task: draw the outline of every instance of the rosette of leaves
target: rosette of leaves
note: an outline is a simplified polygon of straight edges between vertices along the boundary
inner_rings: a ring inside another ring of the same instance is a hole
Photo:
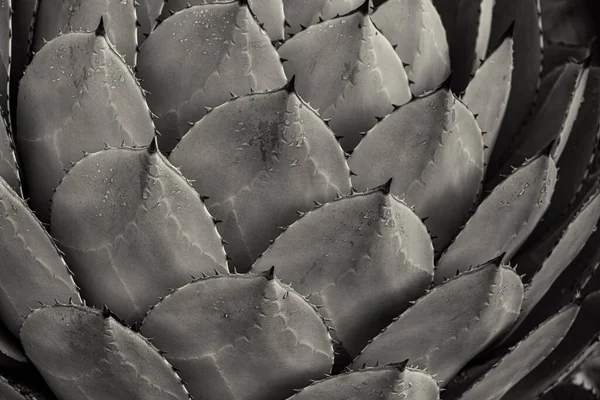
[[[600,215],[598,156],[600,70],[591,57],[554,61],[550,71],[543,62],[544,44],[574,32],[555,26],[543,37],[544,18],[553,21],[553,8],[536,0],[458,1],[403,0],[373,1],[235,0],[175,0],[5,1],[0,1],[0,80],[7,82],[0,95],[3,118],[0,127],[0,288],[0,394],[7,399],[331,399],[534,399],[596,394],[574,383],[597,352],[600,301],[596,226]]]

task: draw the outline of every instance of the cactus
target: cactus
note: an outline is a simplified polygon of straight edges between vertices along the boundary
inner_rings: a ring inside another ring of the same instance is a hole
[[[600,339],[600,260],[598,224],[600,217],[600,124],[599,67],[583,3],[554,0],[85,0],[0,0],[0,397],[15,400],[197,399],[298,400],[309,399],[496,400],[598,397],[595,370]]]

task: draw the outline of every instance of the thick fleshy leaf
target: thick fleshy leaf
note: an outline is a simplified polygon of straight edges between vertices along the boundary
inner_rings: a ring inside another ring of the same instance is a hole
[[[547,154],[548,150],[517,170],[502,182],[483,201],[458,235],[441,257],[438,263],[435,276],[435,282],[439,283],[445,278],[453,276],[456,271],[461,271],[504,253],[504,260],[510,260],[534,228],[548,207],[556,182],[556,167],[552,158]]]
[[[10,78],[10,100],[11,98],[10,113],[11,125],[14,130],[16,127],[16,104],[19,82],[23,75],[26,66],[29,61],[34,28],[34,17],[39,5],[39,0],[12,0],[14,13],[12,20],[13,29],[12,48],[12,60]]]
[[[329,372],[333,362],[333,349],[327,327],[315,309],[300,295],[288,287],[282,285],[271,270],[263,275],[224,275],[198,280],[179,289],[159,303],[147,316],[141,328],[141,333],[147,337],[151,337],[154,344],[166,353],[166,357],[179,371],[194,398],[233,400],[240,398],[242,392],[245,400],[260,400],[270,398],[284,398],[293,394],[294,389],[308,386],[310,379],[321,379]]]
[[[227,273],[225,254],[215,226],[200,197],[182,175],[158,152],[154,143],[148,148],[114,148],[89,155],[75,165],[61,182],[53,198],[52,213],[52,233],[65,253],[68,264],[73,268],[77,281],[90,304],[100,307],[106,304],[121,318],[130,323],[140,321],[146,311],[155,303],[157,298],[169,294],[169,289],[179,287],[189,282],[190,276],[216,271]]]
[[[93,31],[98,25],[100,18],[104,19],[106,36],[115,47],[117,52],[124,58],[128,65],[132,66],[136,65],[136,52],[137,40],[135,0],[96,0],[92,1],[70,0],[56,0],[52,1],[41,1],[37,12],[34,38],[33,43],[33,50],[37,52],[41,49],[45,41],[49,41],[59,36],[61,32],[80,31]]]
[[[157,20],[163,11],[163,8],[166,4],[165,0],[137,0],[136,11],[137,20],[139,24],[137,31],[137,39],[139,44],[143,43],[148,36],[154,29],[157,24]]]
[[[498,400],[533,369],[543,361],[554,349],[566,335],[577,315],[578,311],[578,306],[569,306],[541,325],[526,338],[520,342],[491,369],[458,399],[463,400]]]
[[[477,122],[483,133],[484,153],[484,162],[486,166],[498,137],[499,131],[504,117],[512,83],[513,59],[513,39],[511,30],[500,45],[483,63],[476,72],[466,89],[462,99],[466,106],[476,115]]]
[[[483,148],[482,135],[473,115],[446,87],[431,94],[414,100],[400,107],[370,130],[354,151],[348,162],[351,170],[353,187],[362,191],[382,184],[392,177],[391,192],[415,208],[416,214],[425,219],[425,224],[434,238],[433,243],[436,250],[441,251],[451,240],[465,221],[479,191],[483,177]]]
[[[333,322],[335,338],[354,357],[366,344],[373,337],[409,306],[409,301],[415,300],[423,294],[433,279],[433,250],[427,230],[417,215],[407,206],[388,193],[389,186],[371,192],[350,196],[324,205],[308,213],[284,231],[252,267],[255,272],[263,271],[275,265],[279,278],[317,305],[321,314]]]
[[[586,297],[579,308],[576,318],[567,334],[557,347],[535,368],[512,388],[502,400],[519,399],[534,399],[556,384],[559,377],[566,375],[566,371],[579,356],[593,341],[597,340],[597,336],[600,331],[600,320],[598,316],[600,309],[600,291]]]
[[[579,110],[577,118],[574,124],[570,135],[557,165],[559,178],[549,207],[536,231],[532,234],[532,238],[541,238],[553,224],[568,217],[570,211],[579,204],[583,197],[587,195],[585,182],[589,175],[593,163],[596,158],[594,154],[600,135],[600,127],[598,121],[598,116],[600,112],[600,68],[594,66],[589,69],[587,84],[583,96],[584,100]],[[594,185],[591,181],[589,186]]]
[[[50,203],[53,191],[65,173],[63,169],[82,158],[82,151],[92,152],[102,150],[105,143],[112,145],[147,145],[154,137],[154,128],[142,91],[130,70],[103,35],[104,30],[102,22],[97,32],[65,34],[49,42],[37,53],[20,83],[18,114],[19,129],[16,140],[28,187],[33,188],[29,192],[30,204],[42,221],[48,222]]]
[[[200,194],[208,197],[206,203],[211,215],[224,222],[218,224],[219,232],[228,243],[225,248],[232,261],[231,265],[239,271],[247,271],[256,259],[280,233],[279,227],[286,227],[297,219],[297,213],[312,210],[315,201],[323,203],[333,200],[339,194],[350,194],[350,174],[342,151],[333,134],[322,120],[289,87],[273,92],[244,96],[217,107],[196,124],[172,152],[170,160],[175,166],[181,166],[183,175],[194,180],[193,185]]]
[[[289,400],[346,400],[350,399],[371,400],[401,400],[405,399],[416,400],[439,400],[439,390],[436,380],[426,373],[417,369],[406,368],[406,362],[381,367],[369,368],[363,370],[348,372],[316,382],[293,395]]]
[[[556,43],[545,40],[544,45],[543,74],[544,76],[563,64],[574,60],[579,62],[590,56],[590,47],[588,44],[582,45],[568,45],[561,43]]]
[[[138,74],[145,89],[149,90],[148,103],[153,112],[158,116],[157,126],[162,136],[158,139],[162,149],[168,153],[174,148],[178,141],[190,128],[189,123],[198,121],[207,113],[205,107],[213,107],[224,103],[231,98],[231,93],[238,95],[278,88],[284,85],[286,80],[279,58],[267,35],[262,30],[246,5],[235,1],[224,4],[211,4],[194,6],[178,12],[160,24],[141,46],[139,57]]]
[[[551,142],[555,141],[552,157],[558,161],[570,135],[581,106],[589,74],[589,68],[583,64],[568,63],[546,76],[540,85],[539,100],[532,115],[522,130],[521,139],[514,149],[505,165],[504,171],[520,165],[548,146]]]
[[[322,20],[328,20],[339,16],[346,15],[363,4],[365,0],[283,0],[285,14],[285,18],[288,25],[285,30],[287,34],[292,35],[296,34],[304,28],[318,23]]]
[[[597,400],[598,396],[595,391],[580,385],[575,384],[571,383],[565,383],[558,386],[549,392],[545,394],[541,397],[541,400]]]
[[[466,87],[472,75],[478,68],[486,56],[491,32],[493,9],[495,0],[478,0],[456,1],[433,0],[433,3],[440,14],[445,27],[449,45],[452,70],[452,88],[455,93],[462,93]],[[443,5],[440,3],[448,3]]]
[[[70,273],[52,239],[21,198],[0,178],[0,247],[0,257],[2,264],[0,271],[0,317],[13,334],[17,335],[19,327],[31,309],[39,307],[40,303],[50,304],[57,300],[66,302],[70,299],[75,302],[81,302],[77,289]]]
[[[11,131],[9,130],[4,118],[0,115],[0,175],[17,193],[21,194],[21,190],[20,173],[18,169],[13,139]]]
[[[372,128],[377,122],[377,117],[383,117],[393,111],[393,105],[400,105],[409,101],[411,97],[408,81],[401,59],[394,50],[391,43],[380,33],[367,13],[368,3],[359,10],[348,15],[311,26],[286,41],[279,49],[279,53],[285,61],[283,64],[288,77],[295,76],[298,95],[316,109],[323,118],[331,119],[330,126],[336,134],[342,136],[340,142],[346,151],[353,149],[361,139],[360,133]]]
[[[490,161],[494,175],[505,158],[506,151],[510,147],[529,113],[531,107],[535,100],[540,81],[542,65],[542,44],[541,19],[539,11],[539,0],[495,0],[493,16],[492,31],[490,38],[490,45],[497,43],[514,21],[514,65],[510,95],[493,156]]]
[[[0,367],[8,366],[13,367],[17,364],[26,364],[28,361],[18,340],[8,329],[3,323],[0,323]]]
[[[27,400],[19,391],[8,382],[5,378],[0,376],[0,397],[4,400]]]
[[[372,16],[373,23],[385,36],[392,44],[401,60],[408,65],[405,70],[411,83],[410,88],[412,93],[417,96],[434,89],[441,85],[450,74],[450,58],[446,34],[440,17],[430,0],[390,0],[378,6]],[[392,102],[397,105],[401,103]]]
[[[526,273],[526,290],[522,309],[519,318],[519,322],[526,318],[536,304],[545,294],[552,284],[576,257],[583,247],[595,229],[600,216],[600,188],[597,187],[588,200],[566,221],[557,227],[542,241],[532,248],[515,257],[514,262],[521,274]]]
[[[83,306],[65,305],[57,305],[36,310],[27,317],[20,331],[20,337],[26,353],[56,395],[65,400],[104,400],[109,398],[113,400],[189,400],[189,395],[170,365],[143,337],[123,326],[107,313]]]
[[[12,0],[0,0],[0,115],[8,115],[9,109],[8,99],[9,95],[9,78],[11,66],[12,38],[12,16],[13,12],[12,5]]]
[[[354,367],[394,362],[408,358],[413,364],[432,373],[443,387],[471,359],[501,336],[516,320],[523,297],[523,286],[519,277],[512,269],[500,265],[497,259],[464,273],[443,283],[421,298],[370,343],[353,362]]]
[[[284,40],[284,0],[246,0],[249,6],[251,11],[268,34],[271,40]],[[191,6],[210,4],[226,3],[230,3],[234,0],[168,0],[162,13],[162,18],[167,18],[171,13],[179,11]],[[294,1],[286,1],[289,3]]]

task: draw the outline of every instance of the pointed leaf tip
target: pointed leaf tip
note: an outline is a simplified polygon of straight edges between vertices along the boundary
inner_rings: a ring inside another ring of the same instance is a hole
[[[508,252],[504,252],[499,255],[482,264],[483,265],[493,265],[500,266],[507,253]]]
[[[390,177],[385,183],[378,188],[380,190],[385,194],[387,195],[391,193],[391,189],[393,178],[394,177]]]
[[[404,361],[388,364],[389,366],[397,369],[401,372],[404,372],[409,361],[408,357],[407,359],[403,360]]]
[[[104,20],[104,16],[101,16],[99,23],[95,31],[96,36],[100,36],[105,37],[106,35],[106,30]]]
[[[154,136],[151,142],[148,147],[148,153],[150,154],[154,154],[158,152],[158,143],[157,136]]]
[[[270,281],[271,279],[272,281],[275,277],[275,268],[273,265],[272,267],[262,273],[265,278]]]
[[[285,87],[285,88],[289,94],[295,92],[295,82],[296,76],[294,75],[292,75]]]
[[[356,12],[359,12],[366,16],[369,15],[370,11],[370,2],[369,0],[365,0],[356,10]]]

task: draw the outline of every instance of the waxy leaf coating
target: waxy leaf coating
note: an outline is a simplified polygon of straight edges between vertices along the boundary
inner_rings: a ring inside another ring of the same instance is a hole
[[[89,155],[75,165],[59,185],[53,199],[52,214],[52,233],[65,253],[68,263],[73,269],[77,280],[90,304],[100,307],[106,304],[121,318],[129,323],[138,322],[159,296],[167,295],[170,289],[189,283],[190,275],[199,276],[203,273],[227,272],[225,254],[215,226],[200,197],[182,175],[152,146],[148,148],[113,148]]]
[[[325,317],[331,319],[335,337],[351,355],[356,355],[363,347],[398,315],[409,306],[409,301],[415,300],[423,294],[433,279],[433,250],[427,230],[417,215],[405,204],[383,190],[377,190],[366,194],[358,194],[328,203],[310,212],[286,229],[253,266],[253,271],[263,271],[274,265],[280,279],[308,298],[310,302],[320,307],[319,312]]]
[[[135,66],[137,53],[136,51],[137,41],[135,0],[41,0],[37,12],[35,30],[35,35],[33,39],[33,50],[37,52],[43,46],[45,41],[49,41],[66,32],[77,31],[94,31],[102,17],[107,37],[114,46],[117,52],[124,58],[128,65]]]
[[[407,63],[406,72],[411,83],[410,87],[412,94],[418,96],[436,88],[446,80],[450,73],[450,58],[446,33],[439,15],[430,0],[388,0],[378,7],[372,15],[372,20],[394,47],[402,62]],[[398,105],[402,103],[393,103]]]
[[[0,177],[0,259],[2,263],[0,270],[0,317],[13,334],[17,335],[19,327],[31,309],[39,307],[40,303],[50,304],[57,300],[66,302],[70,299],[75,302],[81,302],[77,288],[69,271],[52,239],[22,199]]]
[[[520,273],[526,273],[530,276],[526,281],[527,285],[523,305],[519,318],[520,322],[530,313],[533,308],[546,293],[554,282],[575,258],[582,249],[596,228],[600,215],[600,185],[584,204],[566,221],[558,227],[542,241],[532,248],[516,256],[514,261]]]
[[[193,6],[178,12],[161,23],[140,48],[138,71],[143,87],[149,91],[148,103],[152,111],[158,116],[157,127],[161,135],[158,142],[167,154],[174,148],[178,140],[189,130],[189,124],[200,120],[207,112],[204,107],[213,107],[224,103],[231,98],[231,94],[240,95],[279,88],[285,84],[286,78],[277,53],[266,33],[262,31],[247,5],[242,5],[237,0],[229,3]]]
[[[476,115],[477,123],[483,132],[484,158],[486,166],[496,142],[505,113],[512,83],[513,59],[513,38],[509,34],[500,45],[483,63],[477,70],[465,91],[461,101]]]
[[[256,17],[258,21],[268,34],[271,40],[284,40],[284,1],[282,0],[247,0],[250,10]],[[169,0],[165,5],[162,17],[167,18],[171,13],[182,10],[191,6],[210,4],[231,3],[233,0]],[[286,1],[285,3],[289,3],[294,1]]]
[[[0,116],[0,175],[9,185],[12,189],[19,193],[21,192],[21,188],[20,175],[17,167],[17,163],[13,140],[11,133],[8,129],[4,119]]]
[[[545,357],[553,351],[567,333],[578,313],[578,306],[569,306],[545,322],[519,343],[491,369],[458,399],[463,400],[499,400],[515,384],[543,361]]]
[[[556,182],[556,167],[553,159],[545,152],[514,172],[496,187],[483,201],[458,235],[441,257],[436,267],[435,282],[438,283],[454,275],[456,271],[463,271],[486,260],[505,253],[504,260],[509,260],[527,238],[548,207]]]
[[[365,0],[283,0],[286,23],[290,26],[286,26],[286,33],[290,34],[295,34],[307,27],[316,24],[322,20],[327,20],[341,16],[349,13],[363,4]]]
[[[314,209],[314,201],[323,203],[333,200],[338,194],[350,194],[350,174],[343,153],[332,132],[313,110],[308,107],[289,87],[277,91],[240,97],[214,109],[195,125],[172,152],[169,160],[176,166],[181,166],[183,175],[194,180],[193,185],[202,196],[207,196],[206,204],[210,213],[221,222],[217,226],[222,236],[228,243],[225,248],[232,261],[231,265],[239,271],[247,271],[256,259],[280,233],[279,227],[287,227],[299,217],[297,213]]]
[[[587,349],[591,343],[597,341],[600,330],[600,320],[598,316],[600,308],[600,292],[596,292],[587,296],[583,301],[579,300],[580,305],[576,318],[564,338],[542,362],[512,388],[505,396],[504,400],[515,399],[534,399],[555,385],[558,378],[565,375],[565,370],[571,366],[573,361],[579,357],[581,353]]]
[[[442,387],[458,373],[463,366],[485,348],[503,335],[516,319],[523,299],[523,286],[519,277],[512,269],[498,265],[499,260],[495,260],[464,273],[438,286],[421,298],[368,344],[353,362],[353,369],[365,364],[369,366],[394,362],[408,358],[412,364],[435,376]]]
[[[3,323],[0,323],[0,366],[4,367],[5,365],[14,366],[14,363],[27,363],[28,361],[18,340],[8,329]]]
[[[344,373],[312,384],[287,400],[346,400],[350,399],[363,400],[439,400],[439,388],[435,379],[426,373],[417,369],[405,368],[406,361],[395,365],[390,365],[382,367],[368,368],[363,370]]]
[[[296,89],[299,96],[318,112],[324,118],[331,119],[329,125],[336,134],[343,137],[339,140],[345,150],[352,150],[361,139],[360,133],[372,128],[377,122],[377,117],[383,117],[393,111],[393,105],[400,105],[409,101],[411,97],[407,77],[401,60],[388,40],[378,30],[369,16],[360,10],[348,15],[314,25],[297,34],[283,44],[279,49],[280,56],[285,60],[283,64],[288,77],[296,76]]]
[[[328,329],[315,309],[299,294],[280,283],[271,270],[263,275],[224,275],[198,280],[179,289],[159,303],[147,316],[141,328],[141,333],[152,340],[157,347],[166,352],[167,359],[179,370],[194,398],[232,400],[242,398],[246,400],[260,400],[270,398],[284,398],[293,394],[294,389],[307,386],[312,379],[321,379],[329,372],[333,362],[333,349]]]
[[[36,310],[27,317],[20,331],[20,337],[27,355],[42,375],[52,390],[61,400],[189,400],[189,395],[170,365],[143,337],[125,327],[107,313],[83,306],[65,305],[57,305]]]
[[[482,134],[472,114],[446,87],[426,96],[418,98],[400,107],[372,128],[356,148],[348,161],[350,169],[354,174],[352,178],[353,187],[362,191],[382,184],[392,177],[391,192],[415,208],[416,214],[425,219],[425,224],[431,233],[436,250],[443,250],[465,221],[479,191],[483,177],[483,149]]]
[[[16,140],[26,180],[33,189],[29,193],[31,206],[43,222],[48,222],[51,196],[70,164],[83,158],[83,151],[92,152],[102,150],[105,143],[112,145],[147,145],[154,136],[154,128],[142,91],[130,70],[103,35],[101,28],[98,32],[65,34],[49,42],[37,53],[20,83],[17,114],[19,130]]]
[[[500,163],[504,161],[504,156],[518,134],[535,101],[542,70],[542,41],[541,20],[539,12],[540,0],[495,0],[493,15],[492,31],[490,37],[490,47],[499,42],[500,38],[504,36],[508,28],[514,23],[514,68],[512,74],[509,100],[496,145],[497,150],[491,160],[492,170],[495,174]]]

